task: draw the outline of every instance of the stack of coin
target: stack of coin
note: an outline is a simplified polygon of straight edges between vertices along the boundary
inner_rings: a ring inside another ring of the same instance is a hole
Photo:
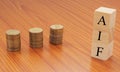
[[[32,28],[30,29],[29,30],[29,39],[30,47],[33,48],[39,48],[43,47],[43,30],[40,28]]]
[[[16,30],[11,30],[13,29],[6,31],[6,35],[7,45],[7,50],[10,51],[19,51],[21,47],[20,33],[20,31]]]
[[[50,34],[49,39],[50,37],[50,43],[55,44],[55,45],[62,44],[63,34],[63,26],[59,24],[54,24],[56,25],[51,25],[50,28]]]

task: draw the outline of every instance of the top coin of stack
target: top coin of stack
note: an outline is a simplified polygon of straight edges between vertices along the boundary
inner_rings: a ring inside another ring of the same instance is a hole
[[[51,25],[50,28],[50,37],[49,35],[50,39],[50,43],[55,44],[55,45],[62,44],[63,33],[63,29],[64,27],[63,26],[59,24],[54,24],[56,25]]]
[[[20,31],[16,30],[11,30],[13,29],[6,31],[6,35],[7,45],[7,50],[10,51],[19,51],[21,47],[20,33]]]
[[[40,28],[33,28],[29,29],[29,42],[30,40],[29,44],[30,42],[30,47],[34,48],[38,48],[43,47],[43,30]]]

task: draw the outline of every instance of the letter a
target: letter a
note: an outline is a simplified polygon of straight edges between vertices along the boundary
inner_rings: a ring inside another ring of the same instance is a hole
[[[104,26],[105,24],[106,26],[104,17],[103,15],[97,24],[100,24],[98,23],[103,22]]]

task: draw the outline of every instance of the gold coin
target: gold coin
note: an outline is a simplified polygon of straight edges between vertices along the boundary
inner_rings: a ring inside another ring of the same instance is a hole
[[[6,31],[6,39],[13,39],[11,40],[15,39],[20,38],[20,31],[16,30],[15,30],[9,29],[11,30]]]
[[[16,30],[11,30],[13,29],[6,31],[6,36],[7,46],[7,50],[10,51],[16,51],[20,50],[21,46],[20,35],[20,31]]]
[[[59,38],[64,36],[62,35],[56,35],[50,34],[50,38],[51,37]]]
[[[64,27],[60,24],[53,24],[55,25],[51,25],[50,28],[56,30],[64,29],[62,28]]]
[[[57,35],[59,34],[60,35],[64,34],[63,33],[63,26],[59,24],[54,24],[56,25],[51,25],[50,28],[50,34]]]
[[[11,51],[20,51],[20,48],[9,48],[6,50]]]
[[[64,27],[63,26],[59,24],[54,24],[56,25],[51,25],[50,28],[50,36],[49,34],[50,43],[55,44],[62,44],[63,34],[63,29]]]
[[[35,45],[30,44],[30,47],[33,48],[39,48],[43,47],[43,44],[33,44]]]
[[[28,30],[30,31],[29,32],[34,34],[38,34],[44,31],[40,28],[32,28]]]
[[[30,42],[30,44],[43,44],[43,42]]]
[[[29,39],[43,39],[43,36],[29,36]]]
[[[62,44],[62,41],[50,41],[51,44],[56,44],[54,45]]]
[[[11,30],[6,31],[7,36],[8,35],[15,36],[21,33],[19,32],[21,31],[11,29]]]
[[[30,29],[29,30],[29,42],[30,40],[29,44],[30,42],[30,47],[42,47],[43,45],[43,30],[40,28],[32,28]]]
[[[44,40],[42,39],[29,39],[30,42],[39,42],[40,40],[40,42]]]

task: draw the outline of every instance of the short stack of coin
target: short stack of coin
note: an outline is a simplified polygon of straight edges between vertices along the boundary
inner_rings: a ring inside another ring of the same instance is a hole
[[[20,33],[20,31],[16,30],[11,30],[13,29],[6,31],[6,35],[7,45],[7,50],[10,51],[20,51],[21,47]]]
[[[63,34],[63,26],[59,24],[54,24],[56,25],[51,25],[50,28],[50,34],[49,39],[50,37],[50,43],[55,44],[55,45],[62,44]]]
[[[32,28],[30,29],[29,30],[29,39],[30,47],[33,48],[39,48],[43,47],[43,30],[40,28]]]

